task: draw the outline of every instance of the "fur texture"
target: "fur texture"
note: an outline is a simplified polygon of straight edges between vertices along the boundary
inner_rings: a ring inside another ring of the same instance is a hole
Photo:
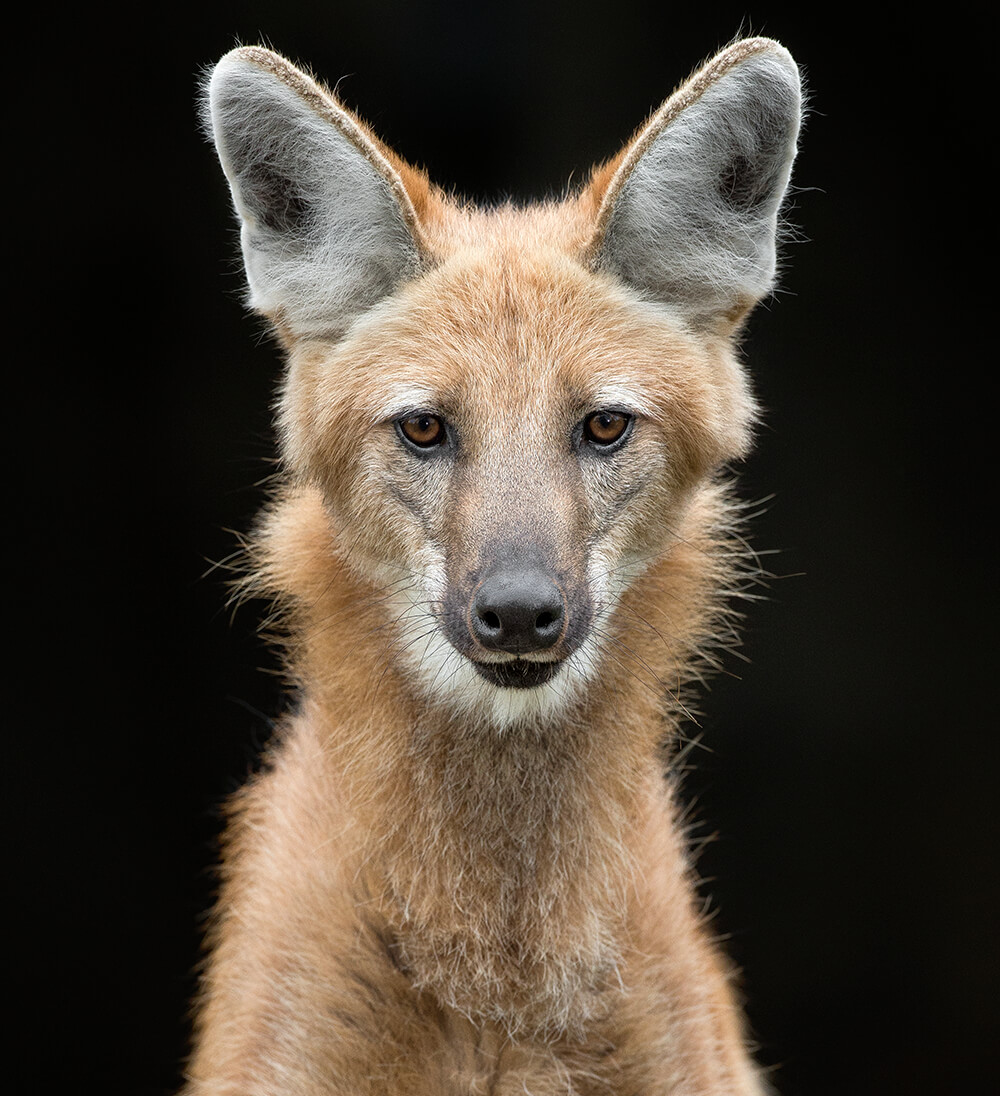
[[[795,63],[776,42],[738,42],[695,75],[579,193],[560,203],[482,211],[449,199],[396,157],[313,80],[265,49],[238,49],[218,63],[208,91],[211,125],[240,217],[252,304],[272,320],[289,355],[279,414],[286,479],[254,536],[248,591],[273,598],[285,630],[288,670],[301,694],[258,775],[233,800],[189,1074],[188,1094],[629,1094],[699,1096],[761,1092],[724,962],[697,916],[684,840],[662,765],[686,713],[686,690],[733,634],[728,603],[742,568],[735,509],[717,471],[747,450],[756,409],[732,339],[773,276],[775,220],[794,154],[799,104]],[[512,605],[528,622],[507,633]]]

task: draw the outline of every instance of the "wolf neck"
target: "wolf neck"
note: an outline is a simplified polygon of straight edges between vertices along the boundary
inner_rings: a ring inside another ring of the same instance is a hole
[[[375,859],[383,865],[387,914],[399,936],[403,956],[417,984],[434,991],[444,1003],[485,1020],[555,1032],[580,1026],[597,1013],[602,990],[612,982],[620,957],[621,927],[633,870],[627,836],[635,831],[641,780],[634,758],[617,757],[612,772],[592,755],[591,744],[604,728],[555,725],[544,730],[519,728],[487,738],[477,729],[454,726],[437,728],[417,727],[373,831]]]
[[[344,766],[361,778],[363,792],[352,795],[362,832],[368,884],[398,942],[400,960],[416,987],[461,1013],[514,1034],[580,1032],[603,1013],[619,980],[625,922],[636,871],[631,844],[662,785],[649,732],[651,721],[637,727],[625,695],[595,695],[590,718],[498,729],[425,713],[423,702],[400,694],[397,708],[379,712],[380,726],[367,728],[363,758],[344,756]]]

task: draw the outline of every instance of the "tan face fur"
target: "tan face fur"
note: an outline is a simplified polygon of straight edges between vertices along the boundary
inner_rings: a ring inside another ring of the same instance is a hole
[[[672,541],[693,487],[714,467],[743,448],[753,403],[723,339],[694,336],[667,308],[641,301],[609,277],[594,274],[550,237],[553,219],[507,211],[478,217],[485,243],[457,248],[383,309],[357,323],[343,343],[292,342],[282,421],[291,466],[321,484],[333,519],[351,531],[349,562],[386,592],[385,606],[408,670],[433,702],[488,717],[501,725],[524,714],[552,715],[574,702],[601,667],[619,595]],[[484,574],[528,560],[547,572],[563,595],[565,618],[559,643],[524,659],[559,665],[553,677],[535,688],[502,687],[483,678],[472,663],[513,663],[515,655],[482,648],[468,627],[469,599]],[[431,412],[446,425],[447,442],[423,451],[406,444],[394,422],[416,411]],[[624,438],[605,450],[586,441],[585,418],[605,408],[630,418]]]

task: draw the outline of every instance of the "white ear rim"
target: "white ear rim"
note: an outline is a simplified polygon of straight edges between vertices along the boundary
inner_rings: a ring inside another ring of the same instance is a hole
[[[673,304],[697,323],[741,315],[770,291],[774,283],[779,210],[790,178],[801,117],[801,86],[798,68],[788,51],[772,39],[750,39],[735,43],[705,66],[662,105],[632,145],[608,185],[598,217],[594,244],[595,266],[615,274],[651,298]],[[726,199],[719,185],[733,164],[754,164],[759,176],[749,178],[751,200],[741,209]]]
[[[241,224],[241,241],[252,307],[303,337],[339,337],[354,319],[391,292],[420,266],[416,215],[398,175],[352,117],[310,79],[276,54],[252,46],[231,51],[216,64],[206,89],[209,123]],[[288,185],[282,193],[268,191],[268,178],[284,180]]]

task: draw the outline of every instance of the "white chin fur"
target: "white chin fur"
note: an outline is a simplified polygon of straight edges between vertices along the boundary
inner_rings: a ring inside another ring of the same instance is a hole
[[[566,712],[592,677],[596,662],[596,649],[589,641],[566,660],[556,675],[550,681],[532,688],[502,687],[489,682],[480,675],[469,660],[452,646],[429,617],[425,617],[426,624],[434,629],[425,642],[414,646],[408,654],[408,668],[429,700],[446,707],[454,714],[504,730],[518,723],[550,721]]]
[[[484,679],[469,660],[451,645],[429,607],[430,601],[416,596],[417,592],[408,586],[391,597],[390,612],[400,633],[399,656],[408,674],[428,700],[458,716],[485,723],[501,731],[520,723],[549,721],[566,713],[595,674],[598,658],[597,646],[590,637],[565,660],[560,670],[550,681],[533,688],[500,687]]]

